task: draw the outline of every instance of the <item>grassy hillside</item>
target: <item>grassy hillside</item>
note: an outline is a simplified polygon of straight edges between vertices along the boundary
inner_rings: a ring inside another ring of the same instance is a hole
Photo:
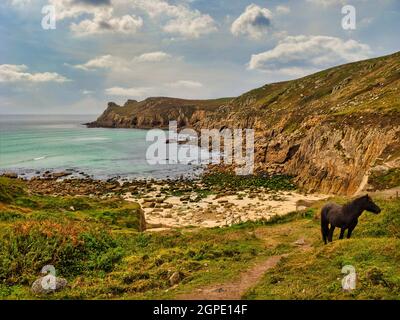
[[[20,182],[20,188],[15,192],[15,180],[1,178],[0,183],[2,192],[9,194],[11,198],[0,203],[0,297],[4,299],[29,298],[43,298],[52,299],[67,298],[81,299],[116,298],[121,299],[173,298],[179,295],[191,293],[211,284],[230,283],[250,268],[276,255],[287,254],[278,265],[267,272],[260,282],[243,294],[243,298],[256,299],[322,299],[399,298],[400,282],[400,216],[400,200],[378,200],[383,209],[380,215],[364,214],[351,240],[337,241],[324,247],[321,240],[318,215],[322,202],[306,211],[264,221],[243,223],[224,228],[204,229],[186,228],[154,233],[140,233],[140,213],[137,205],[116,199],[101,200],[82,197],[59,197],[31,195]],[[59,275],[68,279],[69,287],[60,292],[44,296],[34,296],[30,291],[30,285],[40,274],[41,268],[47,264],[54,264]],[[355,267],[359,277],[359,287],[352,293],[344,293],[341,288],[341,267],[349,263]],[[179,275],[178,284],[169,283],[173,274]],[[299,246],[296,241],[303,238],[305,243]],[[338,197],[337,201],[342,202],[346,200]]]
[[[312,248],[294,253],[281,261],[279,265],[265,276],[257,286],[247,292],[244,297],[248,299],[400,299],[400,218],[399,214],[400,208],[400,199],[388,201],[381,200],[377,201],[383,209],[382,214],[377,216],[367,213],[362,216],[352,239],[341,241],[337,240],[327,246],[321,245],[320,237],[317,224],[315,220],[304,222],[302,226],[305,238],[311,242]],[[357,274],[357,283],[356,290],[349,292],[343,292],[341,285],[341,280],[345,275],[341,273],[341,269],[346,265],[353,265]]]
[[[177,108],[181,107],[186,108],[191,108],[195,109],[198,108],[206,110],[213,110],[223,104],[228,102],[233,98],[226,98],[203,100],[192,100],[175,98],[163,97],[152,97],[139,102],[135,100],[129,100],[122,106],[113,105],[110,109],[122,115],[131,115],[140,112],[150,113],[151,112],[157,112],[167,111],[171,108]]]
[[[310,116],[331,117],[338,120],[345,118],[351,120],[351,116],[355,114],[367,114],[363,122],[373,120],[368,118],[369,114],[379,115],[390,114],[396,117],[393,121],[398,124],[400,107],[399,93],[400,87],[400,51],[391,55],[343,65],[335,67],[298,79],[284,82],[269,84],[248,92],[232,100],[227,107],[210,116],[212,122],[218,119],[223,122],[231,119],[245,121],[249,118],[249,123],[260,129],[279,123],[283,121],[285,130],[293,130],[300,127],[301,123]]]

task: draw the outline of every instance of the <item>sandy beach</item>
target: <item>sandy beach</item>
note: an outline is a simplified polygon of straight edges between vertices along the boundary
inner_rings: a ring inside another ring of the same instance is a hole
[[[191,226],[196,227],[218,227],[229,226],[236,223],[266,219],[278,215],[284,215],[294,211],[304,210],[314,202],[328,198],[330,195],[316,194],[307,194],[296,191],[272,191],[261,188],[255,192],[249,190],[220,192],[216,194],[212,194],[200,199],[196,199],[198,194],[191,192],[178,196],[171,196],[162,191],[167,185],[162,184],[158,185],[153,185],[153,190],[140,199],[127,192],[123,197],[127,201],[139,202],[144,210],[146,220],[149,230],[154,231],[165,230],[166,228],[187,227]]]

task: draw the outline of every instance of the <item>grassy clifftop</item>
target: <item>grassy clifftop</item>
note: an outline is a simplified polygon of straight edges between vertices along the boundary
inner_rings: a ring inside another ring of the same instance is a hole
[[[220,106],[229,102],[232,98],[225,98],[209,100],[192,100],[164,97],[152,97],[139,102],[135,100],[128,100],[122,107],[114,103],[109,103],[107,108],[101,116],[94,122],[87,124],[90,127],[103,127],[126,128],[153,128],[157,127],[164,128],[168,127],[169,121],[176,120],[179,127],[191,126],[210,113],[214,111]]]
[[[338,116],[349,115],[353,113],[369,113],[382,114],[400,111],[399,91],[400,87],[400,52],[391,55],[343,65],[325,70],[296,80],[266,85],[251,91],[231,101],[230,106],[227,110],[234,118],[236,112],[244,115],[248,115],[255,119],[264,115],[270,115],[263,118],[263,122],[267,122],[282,119],[285,115],[290,115],[292,122],[299,123],[309,116],[325,115]]]

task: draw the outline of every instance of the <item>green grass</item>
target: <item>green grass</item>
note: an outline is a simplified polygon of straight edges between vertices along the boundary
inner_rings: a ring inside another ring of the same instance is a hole
[[[294,212],[285,216],[276,216],[270,219],[243,223],[224,228],[201,229],[185,228],[155,233],[139,232],[139,218],[137,205],[116,199],[104,200],[88,198],[54,197],[31,195],[22,186],[14,192],[9,190],[10,180],[2,180],[11,200],[0,204],[0,299],[172,299],[181,293],[190,293],[211,284],[230,282],[255,264],[275,255],[286,254],[279,264],[265,274],[261,281],[243,295],[246,299],[398,299],[400,295],[400,200],[376,199],[382,210],[382,214],[363,213],[351,240],[337,240],[338,232],[333,243],[326,245],[322,243],[318,218],[322,202],[303,212]],[[48,264],[54,265],[58,275],[68,279],[69,286],[61,292],[39,297],[30,293],[30,284],[40,276],[41,267]],[[346,265],[354,265],[358,276],[357,289],[350,293],[343,292],[341,287],[342,267]],[[169,279],[174,272],[179,272],[181,279],[177,286],[171,286]],[[295,245],[295,241],[303,237],[307,245],[304,249]],[[344,203],[347,198],[334,198],[335,202]],[[258,184],[260,180],[251,180],[251,185]]]
[[[66,221],[63,224],[48,220],[38,222],[34,221],[17,223],[1,236],[0,259],[0,281],[4,284],[28,284],[33,282],[44,265],[54,265],[62,276],[74,276],[96,271],[111,271],[114,264],[122,258],[123,250],[108,231]]]
[[[369,183],[375,188],[379,190],[392,188],[395,187],[399,187],[400,185],[400,168],[392,168],[385,172],[381,173],[376,173],[372,174],[369,180]]]
[[[389,201],[385,200],[378,200],[379,204],[383,209],[381,214],[375,215],[368,213],[363,214],[350,240],[337,240],[338,232],[336,232],[334,242],[327,245],[323,245],[320,237],[318,220],[309,221],[313,227],[309,228],[302,227],[305,239],[313,245],[310,250],[300,251],[293,253],[286,258],[275,268],[266,274],[260,283],[245,294],[244,298],[251,299],[400,299],[400,220],[399,216],[400,200]],[[341,271],[345,265],[353,265],[357,274],[357,283],[356,290],[347,293],[342,290],[341,281],[344,276]]]
[[[124,238],[116,235],[113,231],[123,229],[127,232],[139,232],[142,228],[142,215],[139,205],[135,203],[130,203],[117,199],[104,200],[81,197],[62,197],[42,196],[30,194],[26,190],[23,182],[15,179],[0,178],[0,187],[3,197],[0,203],[0,293],[10,291],[10,287],[25,288],[37,278],[42,267],[49,264],[55,266],[58,273],[62,276],[69,278],[90,274],[91,276],[110,272],[125,254],[123,246]]]
[[[0,177],[0,202],[4,202],[7,203],[12,202],[15,197],[21,195],[25,192],[23,188],[22,183],[17,180],[13,179],[9,179],[4,177]]]
[[[305,252],[294,254],[283,260],[278,267],[265,275],[261,283],[247,293],[245,297],[249,299],[400,299],[400,286],[399,267],[400,257],[399,253],[400,243],[399,239],[382,239],[366,238],[361,241],[357,239],[338,241],[310,252]],[[343,292],[340,280],[345,276],[340,272],[345,265],[354,265],[358,278],[356,290],[350,293]],[[378,280],[373,278],[373,274],[378,274]]]
[[[67,292],[61,295],[75,298],[80,296],[83,290],[87,298],[121,298],[125,299],[164,298],[170,298],[181,289],[190,288],[223,279],[229,279],[245,268],[247,264],[266,253],[261,241],[250,235],[235,230],[225,231],[217,229],[188,232],[179,230],[162,233],[148,234],[140,234],[133,237],[125,243],[126,256],[123,260],[105,279],[93,278],[86,279],[77,289]],[[182,279],[178,288],[172,289],[168,278],[175,272],[179,272]]]
[[[264,176],[260,175],[242,176],[226,173],[213,173],[207,175],[203,177],[202,181],[207,187],[216,186],[222,188],[229,188],[239,190],[249,188],[255,188],[262,187],[267,188],[271,190],[293,190],[296,188],[292,181],[292,177],[285,175]]]

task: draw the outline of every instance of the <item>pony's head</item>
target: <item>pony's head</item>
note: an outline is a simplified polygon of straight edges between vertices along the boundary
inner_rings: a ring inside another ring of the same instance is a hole
[[[375,214],[379,214],[381,211],[380,207],[375,204],[370,196],[368,194],[360,198],[362,201],[363,208],[367,211],[371,212]]]

